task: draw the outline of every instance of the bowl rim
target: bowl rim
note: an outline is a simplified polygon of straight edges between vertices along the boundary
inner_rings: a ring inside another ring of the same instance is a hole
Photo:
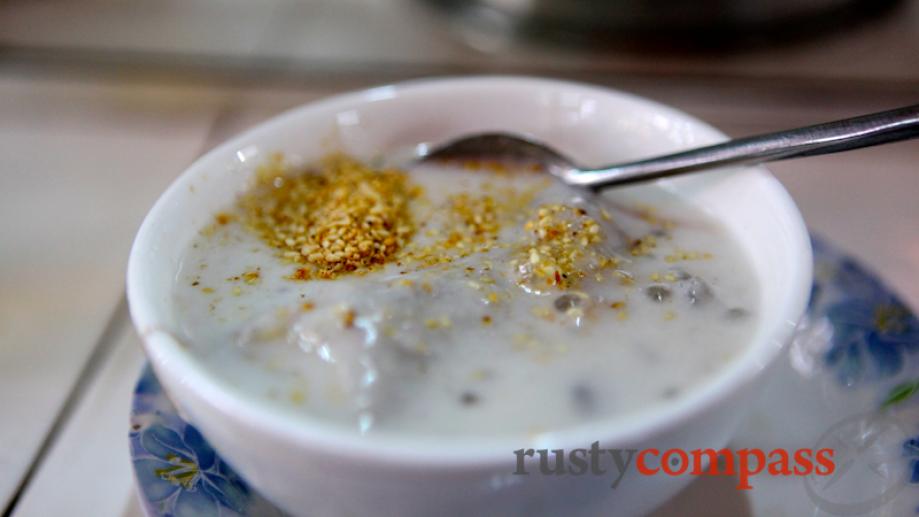
[[[179,379],[186,393],[241,425],[252,427],[282,443],[342,458],[388,466],[443,467],[463,468],[507,463],[516,449],[537,446],[525,436],[457,437],[366,435],[343,431],[335,424],[285,416],[279,411],[259,405],[255,397],[237,396],[220,386],[225,382],[214,375],[156,320],[156,301],[144,293],[143,279],[146,275],[145,252],[151,245],[153,222],[170,207],[170,201],[184,185],[183,179],[225,163],[225,159],[262,133],[268,133],[314,111],[366,103],[384,97],[407,95],[415,91],[498,85],[524,88],[553,87],[612,96],[690,124],[693,130],[726,138],[722,132],[684,112],[648,99],[607,87],[570,81],[526,76],[486,75],[412,80],[333,95],[289,109],[225,141],[194,161],[171,183],[149,211],[139,229],[131,249],[127,271],[127,296],[131,318],[141,337],[147,356],[158,376]],[[708,379],[694,386],[681,398],[633,413],[632,417],[614,416],[590,421],[542,434],[539,448],[583,448],[594,442],[623,444],[638,443],[675,428],[717,406],[736,391],[752,383],[779,356],[806,307],[811,284],[812,264],[810,241],[799,210],[781,184],[761,165],[738,173],[759,178],[771,190],[762,194],[774,196],[793,221],[791,239],[798,247],[789,251],[797,266],[788,283],[776,328],[763,333],[769,338],[751,346]]]

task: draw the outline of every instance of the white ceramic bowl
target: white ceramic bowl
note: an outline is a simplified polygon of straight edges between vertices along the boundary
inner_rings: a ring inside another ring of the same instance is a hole
[[[421,142],[436,142],[470,132],[504,130],[531,134],[584,164],[601,164],[721,141],[725,135],[682,112],[618,91],[567,82],[519,77],[476,77],[411,82],[338,96],[291,110],[219,146],[189,167],[160,198],[143,223],[133,247],[128,268],[128,294],[132,316],[157,375],[178,408],[255,488],[292,514],[316,516],[541,515],[607,514],[628,515],[648,511],[677,492],[690,477],[642,476],[632,467],[614,491],[609,476],[565,476],[554,478],[514,475],[514,449],[533,446],[525,440],[405,439],[337,433],[322,421],[304,425],[263,407],[207,371],[178,341],[171,292],[180,257],[191,237],[241,190],[256,164],[277,150],[309,160],[336,149],[365,159]],[[665,180],[658,182],[725,221],[745,249],[762,287],[761,324],[744,354],[683,398],[612,421],[595,421],[543,436],[542,445],[552,448],[585,448],[595,441],[608,448],[720,448],[726,444],[804,310],[811,281],[811,255],[808,237],[798,210],[778,182],[764,168],[750,167]]]

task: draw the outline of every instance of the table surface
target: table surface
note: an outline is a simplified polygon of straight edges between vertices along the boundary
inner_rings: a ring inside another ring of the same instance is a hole
[[[17,517],[59,515],[138,516],[127,447],[128,413],[132,388],[143,362],[141,347],[128,319],[123,293],[125,264],[132,237],[146,211],[173,178],[203,152],[233,134],[290,107],[333,93],[374,84],[390,75],[359,74],[267,81],[237,80],[220,75],[192,76],[164,72],[144,73],[117,67],[24,66],[22,57],[0,63],[0,213],[0,415],[0,513]],[[811,228],[876,270],[914,308],[919,308],[919,143],[907,142],[847,154],[776,163],[770,167],[791,192]],[[551,75],[569,76],[631,91],[675,106],[711,122],[735,137],[918,102],[919,98],[919,51],[906,57],[890,58],[880,81],[872,71],[860,80],[834,81],[815,73],[812,82],[796,61],[791,68],[803,74],[796,78],[774,75],[768,80],[742,73],[673,75],[665,77],[634,71],[599,70],[592,74],[552,68]],[[658,515],[705,507],[708,515],[718,515],[700,488],[691,487]]]

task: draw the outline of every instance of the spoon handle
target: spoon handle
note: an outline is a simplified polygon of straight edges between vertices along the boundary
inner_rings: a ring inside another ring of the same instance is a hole
[[[725,165],[738,164],[747,165],[798,157],[827,154],[919,137],[919,104],[890,110],[816,125],[733,140],[714,145],[649,159],[572,173],[565,178],[568,183],[598,189],[603,187],[650,180]]]

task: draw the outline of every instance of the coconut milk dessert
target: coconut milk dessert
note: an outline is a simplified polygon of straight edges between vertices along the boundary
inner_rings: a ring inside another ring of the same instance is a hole
[[[743,353],[758,323],[759,289],[742,251],[719,222],[659,186],[613,190],[597,195],[563,186],[535,167],[480,163],[425,165],[406,171],[376,170],[347,157],[333,156],[311,167],[293,167],[278,156],[258,169],[252,186],[189,243],[173,288],[181,339],[228,388],[305,419],[335,423],[354,432],[476,436],[525,435],[573,426],[591,420],[621,417],[682,396]]]

